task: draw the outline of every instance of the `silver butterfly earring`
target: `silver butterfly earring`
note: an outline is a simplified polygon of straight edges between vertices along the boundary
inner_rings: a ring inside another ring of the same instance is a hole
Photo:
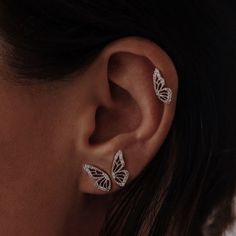
[[[109,192],[111,189],[111,180],[107,173],[104,171],[92,165],[86,164],[82,166],[84,167],[83,168],[88,175],[95,181],[95,185],[98,189],[102,191]]]
[[[84,171],[89,175],[89,177],[93,179],[94,181],[95,186],[100,190],[108,192],[111,190],[111,180],[107,173],[99,168],[89,164],[84,164],[83,167]],[[124,169],[125,163],[123,158],[123,154],[121,150],[119,150],[115,155],[113,160],[111,173],[115,183],[121,187],[124,187],[128,179],[129,175],[129,171]]]
[[[124,169],[125,165],[124,159],[123,156],[123,152],[120,150],[115,154],[112,166],[112,176],[116,184],[120,186],[120,187],[124,187],[128,179],[129,175],[129,171]]]
[[[172,90],[169,88],[165,87],[165,81],[160,72],[156,67],[153,74],[153,79],[154,89],[157,96],[163,103],[169,104],[171,102],[172,98]]]

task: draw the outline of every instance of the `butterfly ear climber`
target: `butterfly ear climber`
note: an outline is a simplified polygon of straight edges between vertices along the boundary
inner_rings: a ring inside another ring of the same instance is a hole
[[[108,174],[104,171],[99,168],[89,164],[82,165],[84,170],[94,182],[96,188],[102,191],[108,192],[110,191],[112,186],[111,182],[112,182]],[[115,155],[113,160],[111,172],[112,177],[114,181],[118,186],[123,187],[124,187],[127,181],[129,176],[129,172],[128,171],[124,169],[125,163],[123,158],[123,154],[121,150],[119,150]]]
[[[169,88],[165,87],[165,81],[160,72],[156,67],[153,74],[153,79],[154,89],[157,96],[163,103],[168,104],[171,102],[172,98],[172,90]]]

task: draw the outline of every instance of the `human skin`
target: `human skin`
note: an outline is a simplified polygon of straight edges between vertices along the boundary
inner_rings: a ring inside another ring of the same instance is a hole
[[[46,236],[75,235],[97,235],[103,221],[107,209],[112,199],[112,194],[104,194],[95,188],[92,181],[82,170],[82,164],[94,161],[95,165],[102,166],[108,172],[114,151],[121,147],[127,154],[127,166],[130,172],[130,183],[149,162],[164,140],[169,130],[174,113],[177,87],[177,76],[171,61],[166,55],[159,52],[159,47],[154,48],[160,53],[153,56],[152,61],[160,61],[158,66],[166,73],[169,87],[173,89],[174,94],[173,103],[166,108],[157,100],[152,90],[152,80],[147,80],[152,72],[150,65],[141,57],[126,55],[117,56],[116,66],[110,64],[110,72],[113,82],[122,87],[126,92],[116,89],[110,91],[106,81],[102,75],[103,62],[110,58],[109,49],[119,52],[121,47],[138,44],[132,49],[141,54],[145,48],[147,52],[153,52],[153,44],[137,38],[130,38],[112,45],[82,74],[73,73],[68,81],[38,82],[18,83],[10,68],[1,59],[0,72],[0,235],[42,235]],[[98,119],[95,112],[100,104],[109,108],[100,112]],[[140,72],[135,81],[130,80],[137,69]],[[131,156],[137,157],[135,163],[130,160]],[[118,187],[114,186],[112,192],[119,191]],[[93,136],[93,144],[87,141]],[[110,94],[114,95],[115,102],[111,99]],[[139,99],[141,93],[146,99]],[[126,137],[120,134],[127,133]]]
[[[79,90],[75,97],[71,96],[71,86],[61,83],[31,86],[23,86],[10,81],[8,76],[8,80],[0,79],[0,98],[1,102],[0,111],[1,120],[0,125],[1,134],[0,141],[0,235],[64,235],[68,229],[67,225],[74,217],[79,218],[73,211],[83,202],[83,198],[78,192],[77,184],[76,155],[73,148],[73,141],[70,135],[74,129],[73,125],[80,112],[73,104],[75,99],[81,100]],[[93,214],[96,219],[100,219],[103,212],[99,213],[99,203],[96,210]],[[96,231],[96,225],[92,228]],[[3,72],[0,76],[4,76]],[[79,229],[74,229],[78,232]]]

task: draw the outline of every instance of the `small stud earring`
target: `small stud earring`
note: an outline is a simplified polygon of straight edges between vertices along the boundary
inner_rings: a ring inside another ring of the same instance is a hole
[[[129,174],[128,170],[124,170],[125,164],[123,157],[123,152],[120,150],[115,154],[112,166],[112,176],[116,184],[120,186],[120,187],[124,187],[128,179],[129,175]]]
[[[168,104],[171,102],[172,98],[172,90],[169,88],[165,87],[165,81],[160,72],[156,67],[153,74],[153,81],[155,93],[157,96],[163,103]]]

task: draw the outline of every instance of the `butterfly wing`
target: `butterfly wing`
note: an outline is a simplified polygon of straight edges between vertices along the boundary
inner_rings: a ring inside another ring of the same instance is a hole
[[[123,187],[126,183],[128,179],[129,175],[129,173],[128,171],[124,169],[125,163],[123,158],[123,154],[121,150],[119,150],[116,154],[113,161],[112,168],[112,176],[114,180],[119,186]]]
[[[95,184],[97,188],[103,191],[110,191],[111,187],[111,181],[108,175],[103,171],[96,167],[91,165],[85,164],[84,167],[84,169],[89,176],[95,181]]]
[[[160,100],[165,103],[169,104],[171,101],[172,96],[172,92],[171,89],[167,88],[163,88],[163,89],[159,91],[159,95],[158,95]]]
[[[154,89],[156,94],[161,101],[168,104],[171,102],[172,96],[172,92],[170,88],[166,88],[165,85],[165,81],[163,77],[161,76],[160,71],[156,68],[154,72],[153,77]]]
[[[164,88],[165,84],[164,78],[161,76],[160,71],[156,68],[153,75],[154,89],[156,93],[156,94],[161,90]]]

